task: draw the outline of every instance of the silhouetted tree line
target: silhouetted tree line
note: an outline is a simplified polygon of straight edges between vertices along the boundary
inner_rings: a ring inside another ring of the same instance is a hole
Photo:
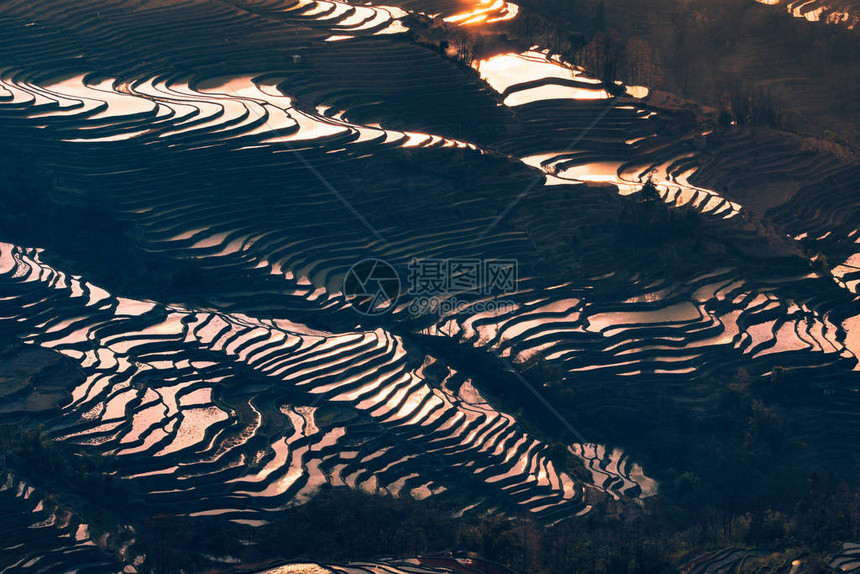
[[[816,92],[833,104],[827,107],[835,114],[851,114],[854,119],[860,111],[860,47],[853,33],[840,26],[813,24],[793,17],[780,8],[762,6],[748,0],[728,0],[723,2],[662,0],[647,3],[647,12],[654,14],[653,21],[641,21],[635,16],[628,16],[629,0],[588,0],[571,4],[562,0],[527,0],[522,3],[525,15],[518,19],[516,33],[528,43],[549,48],[596,76],[609,82],[620,80],[627,84],[640,84],[674,93],[701,103],[730,110],[738,124],[763,125],[784,129],[821,130],[820,126],[803,123],[804,101],[796,95],[795,84],[787,83],[769,90],[759,80],[744,73],[743,61],[757,57],[743,39],[752,37],[777,48],[779,57],[772,62],[775,73],[788,77],[802,76],[821,85]],[[849,136],[858,136],[849,123],[841,125]],[[801,108],[792,108],[798,101]]]
[[[660,74],[650,46],[644,38],[634,36],[623,40],[616,30],[607,27],[604,2],[571,4],[556,0],[540,0],[529,4],[529,10],[525,11],[515,20],[516,34],[530,45],[537,45],[564,56],[566,60],[583,68],[593,75],[609,83],[619,79],[628,84],[639,84],[652,85]]]
[[[770,91],[760,87],[746,86],[734,86],[731,92],[731,111],[735,122],[740,125],[782,127],[784,122],[784,114],[774,100]]]
[[[48,492],[61,504],[67,504],[85,512],[91,533],[117,531],[123,522],[118,516],[128,513],[128,488],[120,483],[112,474],[114,460],[112,456],[83,451],[77,447],[53,440],[44,434],[40,428],[29,428],[14,424],[2,424],[0,428],[0,453],[5,454],[5,465],[27,480],[31,484]]]

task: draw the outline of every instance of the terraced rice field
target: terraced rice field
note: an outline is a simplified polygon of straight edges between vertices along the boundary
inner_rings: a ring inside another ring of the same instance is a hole
[[[44,494],[8,472],[0,485],[0,496],[2,515],[3,550],[0,554],[0,567],[5,572],[51,572],[64,571],[86,573],[111,573],[122,571],[125,564],[101,548],[107,540],[96,542],[91,537],[88,524],[66,509],[58,506]],[[118,535],[112,542],[125,553],[133,538],[128,530],[125,537]],[[142,564],[137,556],[124,556],[131,563]]]
[[[69,357],[86,376],[45,429],[51,438],[113,459],[118,479],[134,486],[147,505],[180,508],[183,516],[221,516],[245,525],[264,525],[276,512],[307,501],[325,484],[383,495],[448,500],[466,512],[527,512],[551,522],[589,513],[598,500],[647,498],[659,485],[619,448],[605,448],[599,433],[570,435],[568,451],[582,460],[590,479],[576,479],[553,462],[547,442],[525,430],[514,409],[494,397],[486,374],[469,372],[448,348],[513,365],[539,360],[559,373],[557,383],[583,390],[582,409],[593,413],[625,407],[598,389],[624,388],[639,398],[659,395],[705,413],[716,400],[704,377],[740,367],[760,381],[783,368],[825,394],[823,406],[802,412],[825,457],[837,458],[860,443],[856,368],[860,339],[856,294],[860,280],[857,166],[807,148],[788,136],[746,131],[712,134],[642,99],[648,90],[620,85],[610,89],[544,50],[499,55],[466,67],[409,40],[409,12],[437,15],[450,26],[491,25],[517,17],[512,3],[411,0],[376,6],[323,0],[143,2],[6,2],[0,9],[0,159],[9,176],[2,196],[9,236],[0,235],[0,332]],[[517,287],[501,310],[475,311],[495,296],[476,297],[446,313],[416,316],[410,310],[418,294],[406,291],[382,318],[358,314],[342,290],[349,267],[369,256],[385,260],[405,279],[414,258],[517,260]],[[53,515],[41,526],[75,531],[38,552],[10,538],[0,543],[17,560],[111,568],[89,543],[85,526]],[[668,218],[695,218],[694,258],[686,242],[668,241],[666,259],[648,257],[613,238],[653,221],[654,201]],[[70,234],[67,247],[51,239],[48,214],[67,213],[69,227],[93,225],[80,216],[95,211],[123,228],[106,232],[97,249]],[[0,495],[14,498],[23,515],[51,514],[10,477]],[[140,566],[130,541],[113,544],[127,568]],[[834,263],[832,274],[812,266],[805,252],[813,249]],[[784,184],[784,193],[745,198],[743,189]],[[191,268],[190,290],[162,271]],[[95,251],[115,245],[134,259],[106,259]],[[113,276],[135,277],[137,285],[109,285]],[[648,179],[656,186],[653,200],[641,192]],[[22,230],[17,219],[47,222]],[[15,187],[25,175],[37,189]],[[74,270],[99,268],[98,279]]]
[[[391,574],[438,574],[446,572],[454,572],[460,574],[467,574],[475,572],[482,572],[489,564],[479,559],[455,558],[442,556],[438,557],[427,557],[404,559],[390,559],[373,562],[351,562],[343,565],[308,563],[292,563],[261,571],[261,574],[380,574],[384,572]],[[501,566],[493,564],[496,570],[505,570]]]
[[[844,542],[841,546],[840,550],[832,555],[828,564],[832,569],[842,572],[857,572],[860,568],[860,544],[849,542]]]
[[[819,22],[842,25],[853,30],[860,19],[860,6],[850,0],[839,2],[824,2],[817,0],[799,0],[784,2],[780,0],[755,0],[763,4],[770,5],[780,5],[795,17],[804,18],[811,22]]]

